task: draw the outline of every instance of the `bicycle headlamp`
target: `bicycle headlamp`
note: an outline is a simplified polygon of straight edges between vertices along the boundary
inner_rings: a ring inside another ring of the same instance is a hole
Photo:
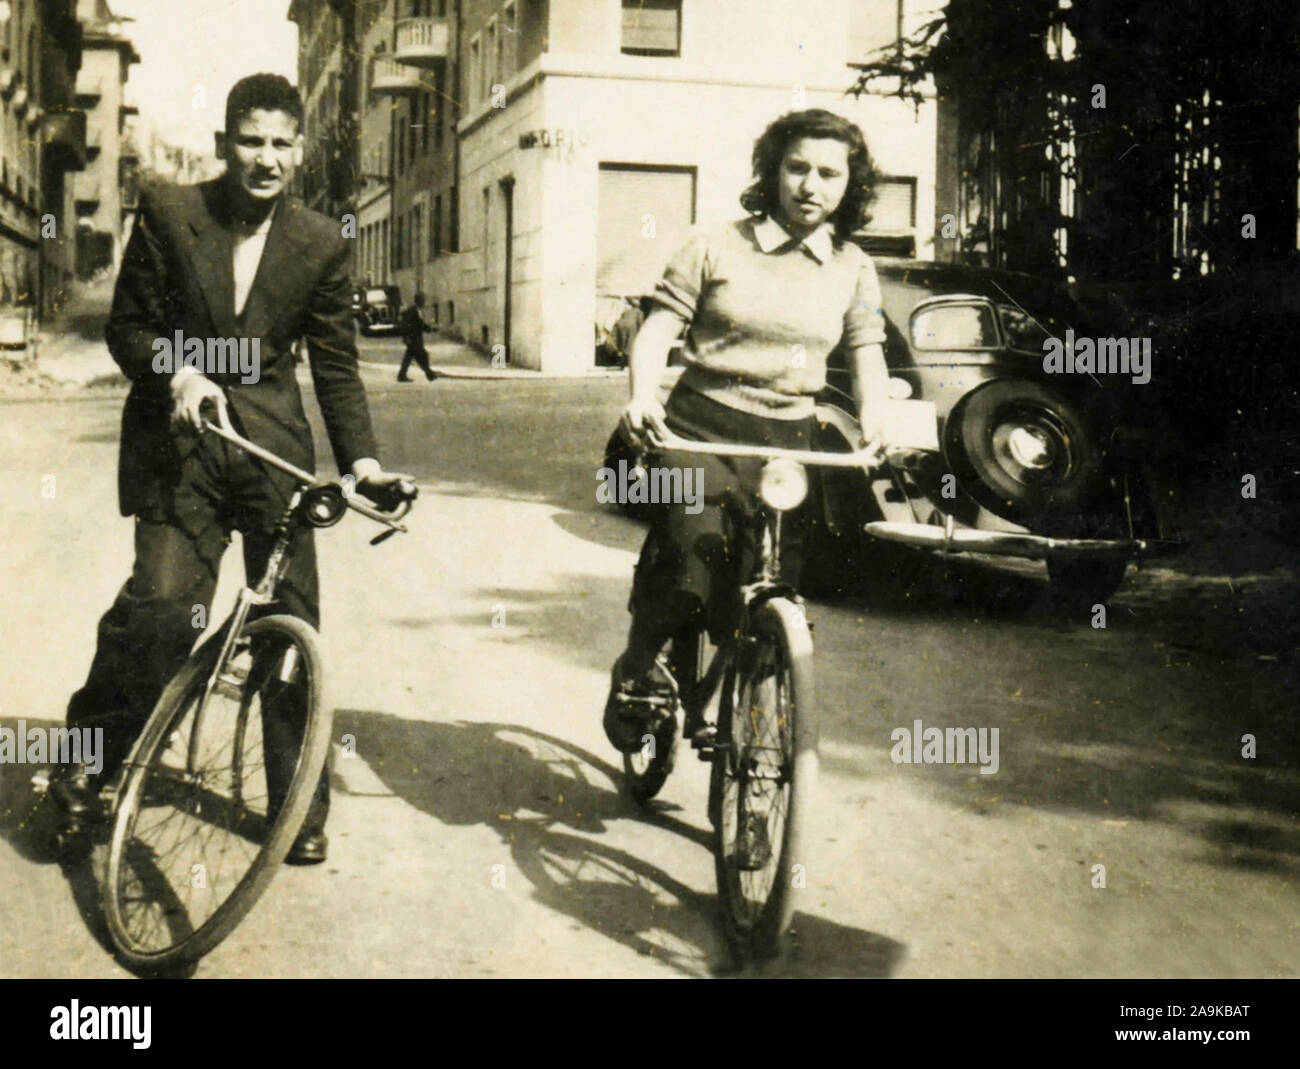
[[[771,508],[777,511],[788,511],[797,507],[805,500],[808,490],[808,479],[805,467],[796,461],[787,459],[775,459],[767,462],[763,469],[759,489],[762,500]]]

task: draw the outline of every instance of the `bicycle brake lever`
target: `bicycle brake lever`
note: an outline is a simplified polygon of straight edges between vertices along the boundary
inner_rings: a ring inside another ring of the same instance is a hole
[[[374,546],[379,544],[398,533],[399,528],[393,527],[379,534],[370,540],[370,545]]]

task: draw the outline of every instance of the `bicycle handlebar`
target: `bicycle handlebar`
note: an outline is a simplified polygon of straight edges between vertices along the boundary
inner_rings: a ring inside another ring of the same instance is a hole
[[[850,453],[833,453],[763,446],[752,446],[729,443],[690,441],[670,433],[662,438],[661,448],[684,452],[761,459],[793,460],[801,464],[812,466],[864,468],[874,469],[884,463],[884,457],[879,449],[860,449]]]
[[[323,485],[315,475],[297,467],[240,435],[227,423],[215,422],[205,417],[202,429],[213,433],[276,468],[290,475],[309,488]],[[407,528],[399,522],[412,508],[413,502],[409,498],[401,502],[396,509],[386,512],[357,500],[357,492],[343,494],[344,503],[350,508],[373,521],[390,528],[390,533],[407,532]]]

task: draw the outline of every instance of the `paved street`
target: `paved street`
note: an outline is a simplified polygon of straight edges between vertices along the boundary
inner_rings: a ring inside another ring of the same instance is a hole
[[[335,740],[355,736],[356,757],[336,755],[328,864],[283,871],[236,933],[198,966],[197,976],[708,976],[726,965],[715,927],[704,766],[687,753],[648,817],[619,796],[617,761],[598,724],[642,529],[596,502],[594,468],[626,387],[622,379],[391,381],[396,342],[366,342],[364,368],[387,466],[416,474],[422,491],[407,535],[370,548],[374,529],[357,517],[318,535]],[[1038,578],[963,568],[903,599],[861,595],[814,607],[823,768],[808,850],[796,956],[781,971],[810,976],[1294,976],[1300,973],[1300,787],[1295,736],[1296,635],[1269,626],[1267,582],[1144,572],[1114,600],[1105,630],[1051,615]],[[121,393],[95,390],[1,404],[3,722],[56,719],[90,662],[95,624],[130,568],[131,524],[116,515],[115,472]],[[124,977],[80,911],[93,892],[26,848],[29,768],[0,765],[0,874],[8,923],[0,927],[0,976]],[[995,776],[967,766],[893,764],[890,731],[920,719],[928,726],[999,728],[1001,765]],[[228,606],[240,568],[232,552],[218,602]],[[1257,736],[1258,757],[1240,757],[1244,733]],[[55,476],[55,498],[42,498],[42,476]],[[1095,865],[1105,865],[1105,888],[1093,887]]]

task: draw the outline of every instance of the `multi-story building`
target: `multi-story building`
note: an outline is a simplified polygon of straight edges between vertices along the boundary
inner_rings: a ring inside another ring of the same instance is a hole
[[[299,191],[306,206],[329,214],[342,213],[346,208],[346,191],[340,188],[337,160],[344,149],[340,136],[340,103],[344,65],[344,39],[346,27],[337,10],[339,5],[318,0],[292,0],[287,18],[298,25],[298,86],[304,102],[304,160],[298,172]]]
[[[141,61],[123,30],[124,19],[115,16],[106,0],[78,0],[77,15],[82,27],[82,64],[76,80],[76,103],[87,115],[87,161],[85,169],[76,175],[73,183],[77,224],[77,272],[85,279],[107,268],[116,269],[120,263],[125,237],[125,223],[135,206],[122,200],[123,168],[134,166],[124,135],[126,118],[137,110],[124,100],[130,65]]]
[[[816,106],[838,111],[862,125],[883,176],[874,221],[894,243],[921,255],[932,255],[935,130],[933,105],[880,96],[845,97],[854,75],[848,64],[873,44],[872,33],[896,33],[896,5],[876,3],[867,9],[880,25],[864,24],[859,0],[802,0],[797,4],[738,5],[730,0],[461,0],[459,213],[462,251],[456,262],[457,326],[464,335],[518,365],[565,373],[593,364],[593,328],[600,299],[647,294],[690,226],[741,216],[738,195],[749,184],[752,145],[766,124],[786,110]]]
[[[458,246],[455,209],[458,148],[456,128],[460,112],[456,88],[457,6],[447,0],[386,0],[383,19],[378,21],[384,35],[373,38],[367,51],[370,69],[367,81],[364,146],[377,145],[378,126],[387,121],[387,161],[391,182],[389,237],[378,242],[391,253],[386,279],[399,285],[405,301],[421,290],[428,296],[427,317],[442,324],[455,321],[455,273],[452,266]]]
[[[934,255],[935,120],[933,95],[919,103],[886,94],[845,96],[856,75],[849,65],[903,32],[912,0],[807,0],[800,4],[744,5],[710,0],[293,0],[288,16],[300,26],[299,72],[307,110],[307,157],[301,191],[313,208],[356,215],[358,281],[400,285],[404,303],[419,289],[429,296],[428,317],[515,365],[561,371],[582,370],[594,361],[594,325],[610,303],[648,293],[690,225],[739,216],[738,194],[749,184],[752,142],[772,117],[794,108],[820,106],[841,112],[863,126],[882,174],[871,227],[882,248],[923,256]]]
[[[391,233],[390,222],[394,173],[392,151],[394,136],[394,98],[374,86],[373,70],[376,56],[388,57],[393,41],[395,0],[365,0],[360,15],[358,33],[362,59],[358,68],[359,140],[359,186],[357,196],[358,247],[355,268],[356,281],[364,285],[386,285],[392,283]]]
[[[60,303],[74,272],[72,183],[65,180],[66,173],[85,165],[85,115],[74,108],[74,83],[81,60],[80,34],[73,0],[0,0],[0,294],[1,344],[11,340],[12,326],[32,317],[44,318]]]

